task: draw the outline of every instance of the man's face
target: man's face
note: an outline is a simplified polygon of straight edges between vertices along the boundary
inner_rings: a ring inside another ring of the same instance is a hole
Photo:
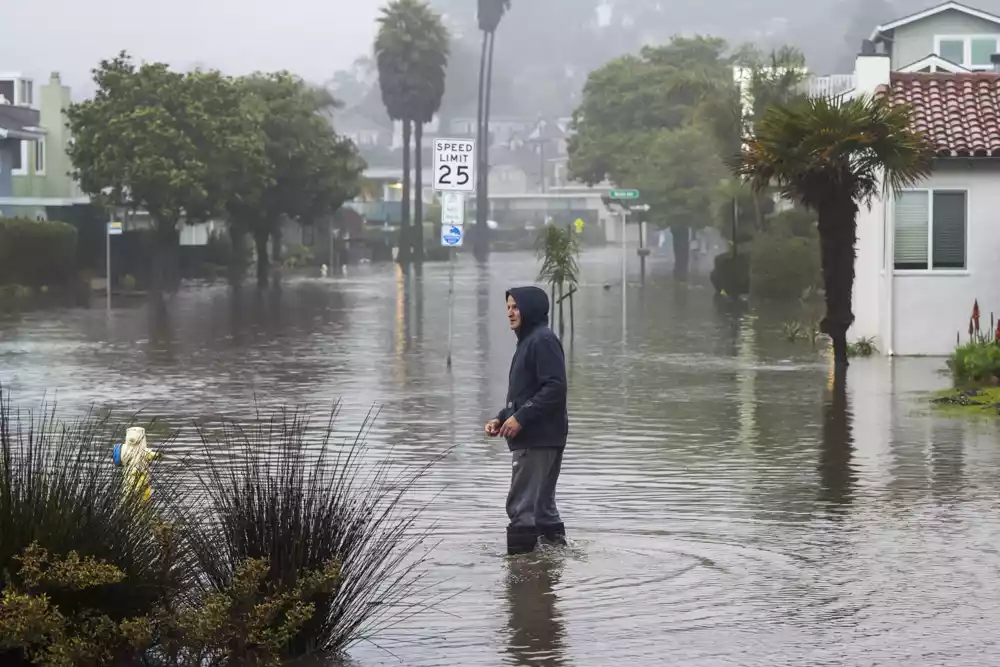
[[[507,314],[511,330],[517,330],[521,325],[521,315],[516,303],[512,296],[507,296]]]

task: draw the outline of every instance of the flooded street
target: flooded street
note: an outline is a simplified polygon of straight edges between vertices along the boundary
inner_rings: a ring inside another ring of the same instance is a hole
[[[118,304],[110,319],[101,308],[0,315],[0,379],[21,405],[36,405],[46,393],[70,417],[93,405],[154,415],[183,430],[172,454],[190,453],[197,444],[191,421],[251,417],[255,407],[298,406],[322,417],[336,399],[344,400],[339,429],[356,430],[373,403],[383,407],[368,442],[410,463],[421,463],[454,447],[420,484],[415,501],[430,502],[424,515],[440,541],[424,566],[445,602],[351,652],[357,666],[392,665],[661,665],[710,666],[847,665],[968,666],[1000,663],[1000,603],[993,588],[1000,565],[1000,438],[994,422],[933,419],[920,392],[946,387],[942,359],[858,360],[850,368],[846,398],[827,390],[829,366],[806,342],[786,343],[781,318],[724,312],[700,277],[683,286],[669,280],[669,267],[653,266],[646,286],[629,288],[627,340],[623,342],[618,254],[611,249],[584,253],[572,340],[567,327],[571,429],[558,497],[572,542],[569,550],[510,560],[504,555],[504,502],[511,467],[506,446],[481,436],[482,424],[502,405],[514,339],[504,318],[504,289],[534,280],[538,263],[528,254],[495,254],[483,270],[466,257],[456,267],[454,370],[447,372],[448,265],[427,265],[422,280],[402,278],[392,266],[360,267],[347,278],[288,280],[281,293],[258,296],[251,287],[235,298],[225,285],[190,286],[157,309],[140,302]]]

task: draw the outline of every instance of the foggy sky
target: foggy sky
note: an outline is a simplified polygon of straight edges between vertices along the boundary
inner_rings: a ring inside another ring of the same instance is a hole
[[[147,0],[5,0],[0,18],[0,73],[18,72],[35,78],[36,84],[46,82],[51,71],[59,71],[64,83],[72,87],[74,99],[91,93],[90,71],[103,58],[111,58],[124,48],[138,60],[163,60],[181,71],[196,66],[220,69],[229,74],[242,74],[256,70],[288,69],[316,83],[328,80],[336,70],[346,67],[358,56],[369,53],[376,29],[374,19],[383,0],[171,0],[159,3]]]

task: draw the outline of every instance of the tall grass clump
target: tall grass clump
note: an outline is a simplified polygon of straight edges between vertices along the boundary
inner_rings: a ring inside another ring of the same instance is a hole
[[[115,619],[148,612],[163,595],[164,573],[155,532],[161,509],[158,504],[126,500],[120,471],[111,464],[111,444],[120,441],[128,424],[117,425],[92,413],[74,422],[56,421],[54,410],[43,405],[36,413],[14,408],[0,387],[0,593],[7,583],[21,584],[16,559],[32,545],[62,555],[72,552],[112,564],[126,575],[121,581],[95,587],[83,594],[77,591],[52,592],[58,605],[73,609],[85,604]],[[170,482],[168,475],[157,476],[161,489]]]
[[[396,472],[389,457],[369,466],[365,438],[375,415],[369,414],[356,436],[344,443],[333,442],[336,408],[324,428],[315,428],[297,413],[283,411],[245,426],[228,420],[217,434],[199,429],[203,445],[201,486],[207,492],[198,513],[190,513],[185,529],[207,592],[218,592],[231,587],[241,564],[256,559],[267,563],[267,584],[294,587],[302,573],[336,567],[339,576],[334,586],[315,591],[308,601],[314,610],[285,648],[285,658],[340,651],[427,607],[427,603],[412,599],[423,576],[414,568],[422,560],[416,552],[427,534],[413,526],[421,508],[403,510],[400,503],[427,467]]]

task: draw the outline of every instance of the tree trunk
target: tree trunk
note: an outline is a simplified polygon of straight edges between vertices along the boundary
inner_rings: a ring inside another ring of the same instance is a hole
[[[818,211],[822,267],[826,306],[826,314],[820,324],[820,331],[830,336],[833,345],[835,366],[842,368],[848,367],[847,332],[853,323],[852,296],[855,273],[857,206],[853,199],[834,201],[820,207]]]
[[[257,257],[257,286],[262,289],[267,287],[268,283],[270,262],[268,254],[268,246],[269,234],[265,231],[256,231],[254,235]]]
[[[482,180],[483,151],[485,143],[484,134],[484,116],[485,106],[486,68],[488,41],[489,33],[483,32],[480,63],[476,138],[477,136],[476,173],[476,218],[475,233],[472,240],[474,254],[477,259],[483,259],[488,251],[488,247],[483,247],[488,242],[486,234],[488,211],[483,197]]]
[[[689,272],[690,248],[690,229],[685,226],[672,226],[671,230],[673,241],[673,250],[675,261],[673,272],[675,279],[682,280],[686,280]]]
[[[178,246],[177,225],[176,221],[154,221],[153,261],[152,262],[151,287],[154,293],[165,289],[172,290],[177,286],[176,273],[176,247]]]
[[[414,123],[414,140],[415,145],[414,162],[415,179],[414,186],[414,211],[413,256],[414,262],[418,269],[422,266],[424,252],[423,197],[422,168],[422,154],[423,124],[419,120]]]
[[[246,232],[245,228],[240,224],[231,221],[229,228],[229,234],[231,242],[231,254],[229,270],[230,282],[233,286],[241,283],[245,273],[245,268],[244,261],[245,257],[243,244]]]
[[[549,324],[550,328],[555,329],[555,314],[556,302],[555,298],[556,294],[556,285],[553,281],[550,285],[550,305]]]
[[[575,336],[575,324],[574,301],[574,294],[572,287],[569,297],[570,311],[570,321],[571,337]]]
[[[283,264],[282,221],[280,220],[273,224],[271,235],[272,245],[271,249],[272,275],[275,285],[280,283]]]
[[[563,283],[560,283],[558,292],[559,294],[559,335],[561,339],[564,335],[564,300],[563,296],[564,288]]]
[[[411,199],[411,171],[410,167],[411,155],[411,139],[412,127],[410,119],[403,119],[403,144],[402,216],[399,239],[399,263],[405,266],[409,266],[411,236],[410,231],[411,211],[410,207]]]

